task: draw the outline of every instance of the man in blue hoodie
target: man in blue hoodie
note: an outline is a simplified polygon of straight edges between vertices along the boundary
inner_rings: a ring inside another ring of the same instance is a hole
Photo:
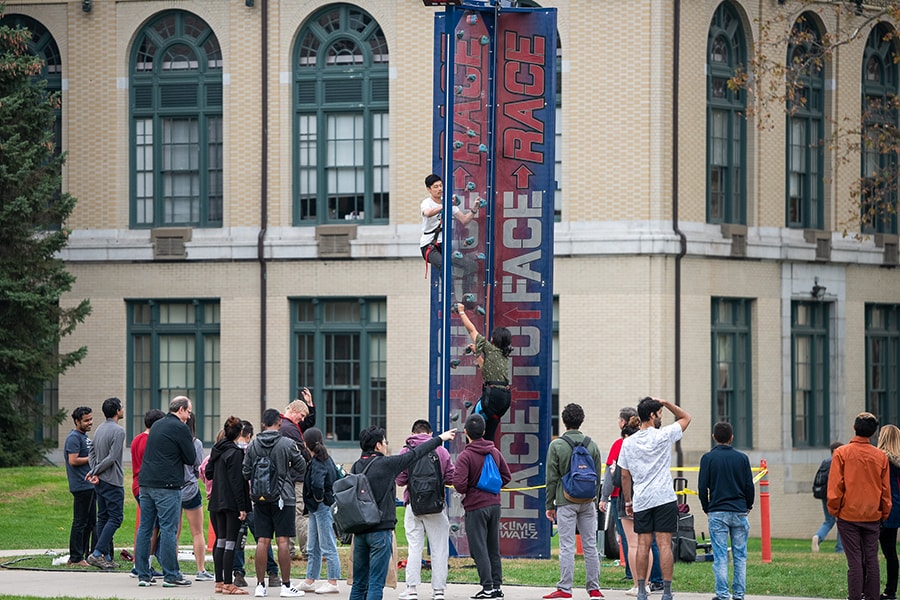
[[[747,543],[750,527],[747,515],[752,508],[755,496],[755,488],[748,456],[732,448],[733,432],[731,423],[720,422],[715,425],[713,437],[718,444],[701,458],[698,485],[698,493],[704,513],[708,514],[709,530],[714,559],[713,567],[717,600],[743,600],[746,588],[746,571]],[[728,540],[730,536],[734,568],[731,593],[729,596],[728,575]]]

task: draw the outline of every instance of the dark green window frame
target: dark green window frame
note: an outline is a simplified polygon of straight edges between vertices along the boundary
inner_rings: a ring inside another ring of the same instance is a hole
[[[898,123],[897,107],[898,83],[897,47],[894,38],[896,32],[886,24],[880,23],[869,34],[862,62],[862,92],[864,131],[862,138],[861,174],[862,182],[861,199],[862,232],[869,234],[878,233],[897,234],[897,222],[898,156],[894,149]]]
[[[223,110],[222,53],[217,38],[207,23],[194,14],[180,10],[168,10],[157,15],[141,28],[133,47],[130,64],[130,138],[131,184],[130,220],[132,228],[148,228],[170,226],[221,227],[223,223]]]
[[[221,409],[221,381],[220,302],[216,299],[142,299],[127,301],[127,363],[128,373],[126,414],[128,440],[144,430],[143,418],[146,411],[155,408],[168,412],[168,404],[174,396],[181,395],[191,397],[196,423],[196,437],[209,447],[214,443],[216,434],[222,428]]]
[[[386,298],[291,298],[291,394],[297,398],[302,387],[308,387],[312,392],[316,407],[316,425],[335,443],[358,442],[359,432],[368,425],[387,426],[387,304]]]
[[[712,422],[730,422],[734,431],[734,447],[749,449],[753,448],[752,391],[752,299],[713,297],[711,301],[711,372],[712,394]]]
[[[793,301],[791,307],[791,381],[792,435],[794,447],[827,447],[830,443],[830,303],[815,301]]]
[[[865,311],[866,409],[879,417],[881,423],[900,423],[900,304],[866,304]]]
[[[389,161],[389,56],[386,38],[377,21],[360,8],[345,4],[332,4],[312,15],[301,28],[293,55],[293,147],[294,151],[293,220],[294,225],[313,225],[334,223],[388,224],[390,216]]]
[[[707,223],[746,224],[746,118],[746,92],[738,88],[732,89],[727,83],[746,62],[746,49],[743,27],[737,12],[729,2],[723,2],[715,12],[708,32],[707,66]]]
[[[797,80],[799,87],[790,94],[787,101],[786,150],[786,222],[788,228],[823,229],[825,225],[824,188],[825,118],[824,114],[825,80],[824,66],[818,56],[821,45],[821,33],[816,24],[816,17],[810,13],[803,13],[794,24],[792,39],[804,39],[803,43],[789,45],[787,60],[789,64],[800,64],[804,68]]]

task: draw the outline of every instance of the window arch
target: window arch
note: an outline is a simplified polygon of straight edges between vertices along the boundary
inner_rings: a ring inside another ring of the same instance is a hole
[[[786,216],[787,226],[793,228],[824,229],[824,138],[825,132],[824,105],[825,87],[821,32],[812,13],[803,13],[794,24],[787,55],[787,64],[795,73],[795,85],[788,89],[787,112],[787,194]]]
[[[379,24],[363,9],[345,4],[332,4],[312,15],[302,27],[294,51],[294,187],[293,220],[295,225],[343,222],[348,219],[365,223],[388,223],[390,215],[389,164],[389,54],[386,39]]]
[[[743,27],[736,11],[730,2],[722,2],[716,10],[709,28],[707,55],[707,223],[746,223],[746,122],[744,116],[746,105],[746,92],[740,88],[730,89],[728,82],[746,61],[746,48]]]
[[[861,219],[863,233],[897,233],[897,154],[893,149],[898,127],[897,105],[898,83],[897,48],[893,37],[897,34],[888,24],[880,23],[869,33],[862,63],[862,80],[863,132],[861,164],[862,189],[861,198]]]
[[[138,34],[132,51],[130,67],[131,139],[131,224],[138,228],[177,225],[203,227],[220,227],[223,221],[222,52],[215,34],[203,19],[180,9],[161,13],[144,25]]]

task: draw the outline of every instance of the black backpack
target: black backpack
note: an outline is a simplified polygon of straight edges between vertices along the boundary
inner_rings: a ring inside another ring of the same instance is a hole
[[[832,459],[829,458],[822,462],[815,475],[812,487],[813,496],[818,499],[827,499],[827,493],[828,481]]]
[[[275,463],[271,458],[271,450],[267,454],[259,454],[254,460],[251,472],[251,489],[250,491],[251,499],[254,503],[265,504],[277,503],[280,499],[281,485],[280,478],[276,469]]]
[[[335,523],[341,534],[366,532],[381,523],[382,518],[378,503],[378,499],[373,497],[372,489],[365,472],[378,458],[370,458],[360,473],[350,473],[333,483],[333,489],[335,500],[331,508]]]
[[[407,489],[409,496],[409,505],[416,516],[439,513],[443,511],[445,504],[445,494],[440,459],[435,451],[431,451],[408,467],[408,478]],[[412,446],[406,444],[407,449],[412,450]]]

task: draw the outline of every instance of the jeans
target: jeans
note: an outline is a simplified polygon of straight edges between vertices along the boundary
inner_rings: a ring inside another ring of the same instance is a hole
[[[102,480],[96,485],[97,509],[97,524],[98,536],[94,551],[111,559],[113,540],[114,535],[123,522],[124,516],[124,487],[116,486]]]
[[[313,580],[320,578],[323,555],[327,563],[327,579],[332,580],[340,578],[341,567],[337,551],[337,545],[333,525],[333,518],[330,506],[320,503],[316,510],[309,512],[309,521],[307,546],[308,558],[306,578]]]
[[[854,522],[837,519],[837,525],[842,537],[844,546],[844,552],[848,565],[847,577],[848,583],[848,600],[860,600],[863,595],[867,598],[875,599],[880,597],[880,569],[878,552],[880,528],[879,522]]]
[[[827,499],[821,499],[824,516],[824,521],[823,523],[815,534],[818,538],[820,542],[823,541],[835,524],[835,517],[830,514],[827,508]],[[835,552],[844,552],[839,530],[836,533],[836,543]]]
[[[499,504],[465,511],[465,524],[470,553],[475,562],[483,590],[500,589],[502,582],[502,565],[499,546],[499,527],[501,508]]]
[[[238,573],[242,575],[246,575],[245,566],[245,555],[244,548],[241,544],[241,540],[237,540],[238,546],[236,546],[234,555],[233,572]],[[275,561],[271,543],[267,548],[267,563],[266,570],[268,574],[278,575],[279,571],[278,565]],[[253,539],[256,540],[253,512],[249,512],[246,519],[249,532],[253,535]]]
[[[383,591],[392,554],[393,536],[393,530],[379,530],[366,533],[354,534],[353,539],[353,583],[349,600],[383,600]]]
[[[406,586],[414,588],[421,582],[422,557],[425,545],[426,535],[429,543],[431,560],[432,572],[431,582],[433,590],[445,590],[448,572],[449,542],[449,520],[446,511],[418,516],[414,514],[411,507],[407,505],[405,510],[404,523],[409,549],[406,570]]]
[[[733,561],[732,597],[736,599],[744,599],[746,589],[746,573],[747,543],[750,527],[746,513],[718,511],[708,512],[708,523],[714,561],[713,568],[715,579],[715,585],[716,597],[721,600],[729,599],[728,572],[728,542],[730,536]]]
[[[589,592],[593,590],[599,590],[600,562],[597,547],[597,536],[586,533],[597,531],[597,512],[595,503],[591,501],[585,503],[565,504],[557,507],[556,513],[559,536],[559,549],[560,579],[556,587],[560,590],[571,593],[574,579],[575,557],[575,540],[576,528],[581,532],[585,533],[581,535],[586,573],[586,588]]]
[[[141,518],[135,550],[135,564],[138,570],[138,577],[142,580],[150,580],[150,566],[149,559],[150,539],[153,532],[154,523],[159,522],[159,537],[157,556],[163,571],[165,581],[170,582],[182,579],[177,556],[177,528],[181,512],[181,489],[142,487],[140,500],[141,510]]]
[[[82,562],[91,550],[90,542],[92,537],[97,541],[97,509],[95,491],[92,489],[82,491],[72,492],[73,498],[73,518],[70,535],[69,546],[69,561],[73,563]]]

